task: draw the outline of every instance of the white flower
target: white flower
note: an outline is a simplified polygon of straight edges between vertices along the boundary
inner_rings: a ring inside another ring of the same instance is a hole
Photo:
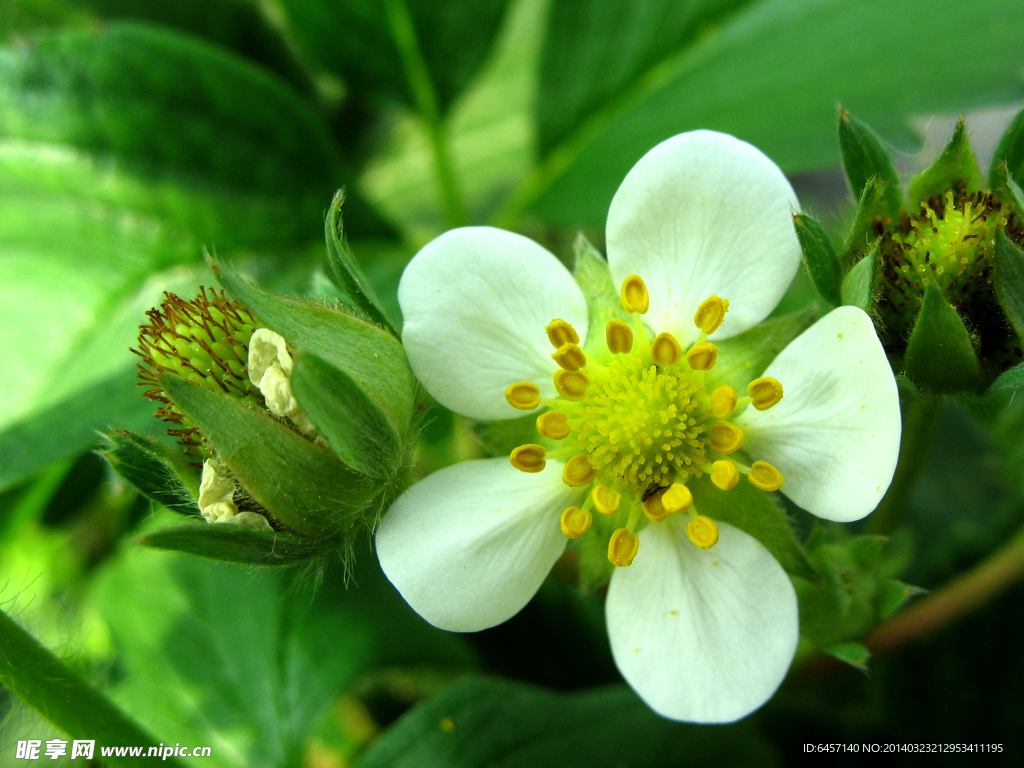
[[[687,484],[706,473],[725,495],[744,477],[760,490],[781,491],[816,516],[846,522],[871,513],[891,481],[899,448],[900,418],[896,385],[868,315],[853,307],[837,308],[792,342],[743,394],[716,383],[717,340],[735,335],[764,320],[784,293],[800,262],[791,216],[797,199],[780,170],[754,147],[724,134],[700,131],[675,136],[649,151],[628,174],[610,206],[606,233],[609,266],[630,316],[588,329],[588,305],[571,275],[552,254],[523,236],[485,227],[454,229],[425,246],[406,268],[398,293],[405,320],[403,340],[414,371],[431,395],[453,411],[477,419],[506,419],[539,407],[538,432],[563,447],[550,452],[538,444],[520,446],[506,459],[467,462],[436,472],[404,492],[384,518],[375,539],[382,568],[412,607],[431,623],[452,631],[477,631],[509,619],[529,601],[570,539],[589,534],[594,512],[616,516],[607,551],[615,568],[607,595],[607,624],[616,663],[626,680],[653,709],[670,718],[705,723],[733,721],[759,707],[773,694],[789,667],[798,639],[797,603],[791,581],[773,557],[751,535],[697,513]]]

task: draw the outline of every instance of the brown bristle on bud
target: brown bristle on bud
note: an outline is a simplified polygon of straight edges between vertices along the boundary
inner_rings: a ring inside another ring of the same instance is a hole
[[[263,395],[249,380],[247,370],[249,341],[256,327],[256,320],[246,308],[219,292],[201,287],[199,295],[189,302],[168,291],[160,307],[147,311],[149,322],[140,327],[138,347],[130,350],[143,359],[138,365],[139,386],[148,387],[142,396],[160,403],[154,416],[175,426],[167,434],[177,437],[189,455],[200,458],[208,453],[198,429],[165,394],[159,379],[162,374],[171,373],[198,385],[263,405]]]

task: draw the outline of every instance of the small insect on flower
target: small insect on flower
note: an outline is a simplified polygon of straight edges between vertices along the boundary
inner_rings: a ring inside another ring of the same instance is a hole
[[[797,599],[788,576],[759,540],[705,511],[692,491],[702,486],[726,504],[739,493],[783,492],[808,512],[842,522],[869,515],[891,482],[899,447],[900,417],[895,381],[869,317],[858,308],[839,307],[792,341],[764,371],[753,371],[741,385],[721,343],[759,323],[772,311],[794,276],[801,254],[791,221],[797,198],[780,170],[754,147],[725,134],[697,131],[676,136],[650,150],[627,175],[611,204],[607,225],[608,267],[622,301],[602,327],[590,327],[587,300],[571,275],[551,253],[522,236],[484,226],[452,230],[425,246],[406,268],[398,293],[405,321],[403,340],[415,374],[434,397],[453,411],[474,419],[499,420],[535,412],[538,437],[503,458],[466,462],[438,471],[407,490],[384,517],[375,539],[383,570],[413,608],[434,625],[454,631],[477,631],[507,620],[529,601],[571,539],[596,539],[614,567],[607,596],[607,624],[616,663],[627,681],[652,708],[671,719],[710,723],[736,720],[763,704],[780,684],[795,652],[798,633]]]

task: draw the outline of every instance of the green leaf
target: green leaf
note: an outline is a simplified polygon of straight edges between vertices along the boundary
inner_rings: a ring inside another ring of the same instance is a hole
[[[963,110],[987,104],[1012,102],[1023,96],[1018,55],[1024,8],[998,0],[980,0],[972,5],[972,18],[1000,19],[998,24],[966,23],[956,0],[766,0],[737,4],[639,4],[630,0],[582,0],[558,4],[545,43],[536,116],[542,148],[540,164],[521,186],[501,219],[509,223],[529,209],[551,223],[566,226],[602,226],[612,195],[632,165],[655,144],[682,131],[707,128],[728,132],[757,146],[789,174],[838,164],[839,154],[835,134],[835,104],[842,103],[891,142],[903,148],[917,143],[907,124],[913,116]],[[710,16],[707,26],[699,26],[717,9],[732,10],[726,15]],[[957,40],[956,46],[936,46],[936,40]],[[566,93],[575,87],[584,90],[582,98]],[[651,7],[652,22],[640,8]],[[697,34],[680,34],[696,26]]]
[[[357,318],[326,307],[273,294],[246,281],[222,267],[214,265],[215,272],[225,288],[270,328],[301,350],[307,349],[348,374],[380,407],[399,434],[406,434],[412,416],[414,393],[414,381],[402,344],[387,331]]]
[[[319,66],[340,75],[359,100],[372,102],[387,98],[398,99],[409,105],[416,104],[415,85],[407,76],[405,41],[394,34],[385,9],[386,3],[357,0],[281,0],[292,31]],[[414,38],[441,111],[445,112],[483,62],[504,15],[509,0],[404,0],[405,9],[412,22]]]
[[[409,712],[370,747],[360,764],[361,768],[480,768],[499,765],[505,768],[575,768],[607,766],[626,768],[683,768],[687,766],[776,765],[778,760],[771,746],[760,737],[750,721],[711,728],[674,722],[657,716],[625,686],[608,687],[580,693],[562,694],[511,681],[471,678],[452,685],[440,695]]]
[[[714,486],[708,477],[704,476],[691,486],[697,508],[704,514],[714,519],[733,525],[758,540],[775,558],[786,571],[792,575],[813,581],[817,579],[816,571],[796,537],[782,510],[768,494],[743,481],[730,491],[723,491]]]
[[[813,323],[817,316],[816,309],[807,309],[776,317],[770,318],[740,334],[724,340],[715,342],[719,348],[718,360],[714,368],[707,375],[708,392],[722,385],[730,385],[738,392],[745,392],[749,382],[760,376],[767,367],[788,344]]]
[[[978,190],[982,183],[981,174],[970,143],[964,119],[960,118],[957,123],[952,136],[945,149],[933,163],[910,182],[908,193],[908,211],[918,212],[921,201],[930,196],[942,196],[948,188],[961,187],[970,192]]]
[[[863,671],[867,671],[869,661],[871,654],[868,648],[861,644],[856,642],[844,642],[825,647],[821,650],[839,660]]]
[[[631,322],[631,317],[622,307],[619,289],[614,283],[606,260],[588,240],[583,233],[579,233],[574,242],[574,250],[575,260],[573,274],[587,301],[588,311],[588,334],[583,343],[589,355],[607,349],[605,339],[605,328],[609,320],[615,319],[625,322]]]
[[[1007,319],[1020,339],[1024,339],[1024,252],[1006,236],[1004,229],[1000,228],[995,236],[995,269],[993,280],[997,299]]]
[[[875,132],[865,123],[853,117],[844,109],[839,110],[839,141],[844,170],[855,198],[860,201],[868,180],[875,179],[879,182],[885,202],[884,207],[887,216],[895,221],[902,205],[902,193],[899,179],[888,152]]]
[[[0,610],[0,682],[13,693],[44,716],[73,739],[88,739],[96,741],[95,755],[100,755],[100,746],[155,745],[159,740],[138,726],[107,698],[54,656],[4,612]],[[110,757],[103,760],[112,765],[138,765],[138,759]],[[182,766],[178,760],[171,758],[168,765]]]
[[[250,529],[227,523],[210,524],[204,521],[186,525],[168,527],[138,537],[139,543],[155,549],[178,551],[210,559],[256,566],[268,566],[287,565],[323,556],[331,550],[287,534]]]
[[[904,359],[906,374],[915,384],[938,394],[976,389],[981,383],[981,371],[979,362],[966,327],[954,308],[949,305],[938,286],[931,284],[927,288],[907,346]]]
[[[867,312],[871,312],[874,302],[875,286],[877,282],[881,258],[879,250],[879,244],[877,240],[868,251],[853,267],[843,280],[841,288],[842,304],[856,306]]]
[[[236,399],[164,374],[160,380],[167,394],[198,427],[246,490],[278,520],[299,533],[319,538],[327,538],[351,532],[359,523],[370,523],[376,511],[367,512],[380,490],[380,486],[344,465],[333,451],[315,444],[264,412],[260,412]]]
[[[346,195],[342,188],[335,195],[325,221],[325,228],[329,273],[331,280],[341,293],[340,298],[346,306],[356,313],[388,330],[395,336],[399,335],[395,327],[389,319],[381,303],[358,263],[344,233],[342,210]]]
[[[128,431],[119,430],[105,435],[106,443],[100,452],[115,471],[150,499],[174,511],[189,515],[199,516],[200,512],[196,503],[199,493],[200,477],[182,451],[171,448],[147,437]]]
[[[405,450],[402,437],[391,424],[382,410],[348,374],[306,349],[300,353],[295,362],[291,380],[293,390],[303,411],[311,420],[345,464],[360,473],[376,480],[385,481],[392,478],[403,461]]]
[[[833,305],[841,304],[840,289],[842,274],[838,257],[825,230],[817,220],[808,214],[800,213],[793,216],[796,231],[802,250],[804,264],[819,295],[826,301]]]
[[[1012,120],[1000,140],[994,153],[989,173],[989,185],[993,188],[998,188],[1000,180],[1000,167],[1005,165],[1009,177],[1017,183],[1024,183],[1024,108]]]

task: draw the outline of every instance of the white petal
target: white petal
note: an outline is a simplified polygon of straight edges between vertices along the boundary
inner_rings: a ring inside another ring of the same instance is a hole
[[[795,275],[801,254],[791,216],[798,208],[797,197],[780,169],[755,147],[726,134],[701,130],[676,135],[653,148],[637,162],[623,181],[611,203],[607,224],[607,247],[610,270],[618,286],[631,273],[644,278],[650,295],[650,309],[644,320],[657,332],[670,331],[686,346],[698,333],[692,320],[699,303],[714,294],[730,301],[729,311],[715,338],[728,338],[756,324],[772,311]]]
[[[606,606],[607,625],[615,662],[625,679],[653,710],[668,718],[697,723],[726,723],[742,718],[765,703],[783,680],[795,653],[798,637],[798,611],[794,588],[782,568],[758,541],[732,526],[719,522],[720,540],[711,550],[700,550],[686,538],[684,515],[670,517],[665,523],[648,525],[639,535],[640,548],[632,566],[615,570],[610,583]]]
[[[284,374],[290,375],[293,365],[292,356],[288,353],[285,339],[279,334],[266,328],[261,328],[254,331],[249,342],[248,365],[248,374],[252,383],[258,387],[266,371],[273,365],[278,365]]]
[[[513,468],[506,457],[460,463],[436,472],[408,489],[384,516],[375,538],[379,561],[386,575],[414,610],[433,625],[451,631],[476,631],[500,624],[519,612],[535,593],[567,544],[559,523],[560,512],[580,499],[580,491],[564,485],[561,479],[562,463],[549,461],[543,473],[527,474]]]
[[[550,356],[553,351],[544,328],[555,317],[571,323],[583,339],[587,330],[587,303],[571,275],[553,254],[526,237],[490,227],[469,227],[448,231],[425,246],[408,265],[399,284],[398,297],[404,319],[403,340],[414,373],[434,398],[455,412],[477,419],[507,419],[524,415],[505,401],[505,388],[518,381],[531,381],[541,387],[542,396],[555,396],[552,377],[557,367]]]
[[[861,519],[875,508],[891,482],[898,458],[901,429],[899,399],[895,380],[870,318],[860,309],[844,305],[832,311],[788,345],[764,373],[781,381],[785,392],[781,403],[762,413],[749,407],[733,421],[746,432],[744,447],[754,459],[762,459],[778,467],[785,479],[782,492],[807,511],[826,519],[843,522]]]

